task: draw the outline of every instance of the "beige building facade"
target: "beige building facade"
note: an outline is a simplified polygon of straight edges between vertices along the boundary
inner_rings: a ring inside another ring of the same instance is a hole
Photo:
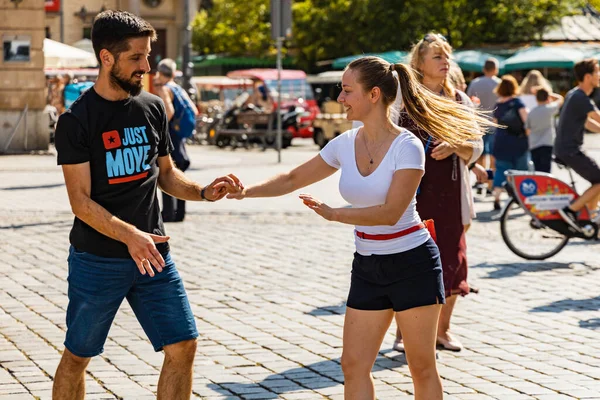
[[[44,27],[45,17],[44,0],[0,0],[0,32],[2,51],[0,58],[0,153],[16,152],[47,149],[49,140],[48,119],[43,113],[45,105],[45,86],[43,42],[45,36]]]
[[[44,60],[43,45],[45,37],[71,45],[84,38],[89,38],[94,17],[103,9],[120,9],[129,11],[144,18],[154,26],[158,34],[158,40],[153,45],[150,62],[153,68],[159,60],[167,57],[176,59],[180,56],[183,33],[184,0],[0,0],[0,44],[3,50],[0,60],[0,154],[47,149],[50,141],[49,116],[43,112],[46,105],[46,79],[44,71]],[[194,16],[200,0],[190,0],[190,16]]]
[[[51,11],[46,12],[45,27],[47,36],[53,40],[60,41],[66,44],[71,45],[84,38],[90,38],[91,27],[94,18],[102,9],[119,9],[129,11],[140,16],[152,24],[158,34],[158,40],[153,45],[150,65],[154,66],[162,58],[171,58],[175,59],[181,54],[181,41],[183,29],[183,10],[184,4],[183,0],[62,0],[62,33],[61,29],[61,12]],[[199,0],[190,0],[191,16],[193,16],[198,8]]]

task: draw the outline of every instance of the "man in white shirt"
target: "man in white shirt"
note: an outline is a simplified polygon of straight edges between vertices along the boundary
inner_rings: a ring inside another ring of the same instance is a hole
[[[484,64],[483,71],[484,75],[473,80],[468,87],[467,94],[475,104],[479,104],[479,108],[484,111],[491,113],[495,108],[498,97],[494,92],[494,90],[501,80],[497,76],[499,69],[499,64],[497,58],[489,57]],[[487,169],[495,169],[494,157],[490,154],[492,152],[495,129],[491,128],[483,137],[484,145],[483,153],[477,162]]]

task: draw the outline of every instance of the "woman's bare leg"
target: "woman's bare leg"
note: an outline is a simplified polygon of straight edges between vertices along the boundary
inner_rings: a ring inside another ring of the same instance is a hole
[[[415,391],[415,400],[443,400],[442,386],[436,363],[436,346],[438,319],[442,305],[440,304],[413,308],[396,314],[402,333],[407,361],[411,374]]]
[[[341,362],[345,380],[344,389],[345,400],[375,400],[375,391],[371,371],[383,340],[393,318],[393,310],[370,311],[347,308],[345,317],[343,337],[343,350]]]

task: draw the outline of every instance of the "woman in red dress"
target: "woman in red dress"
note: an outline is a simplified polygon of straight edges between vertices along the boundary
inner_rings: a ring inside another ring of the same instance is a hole
[[[446,142],[437,140],[420,128],[418,123],[410,118],[400,105],[398,125],[411,131],[423,141],[426,155],[425,174],[422,179],[417,197],[417,210],[422,219],[434,219],[437,233],[437,242],[441,255],[446,299],[446,303],[442,308],[438,325],[437,344],[448,350],[457,351],[462,350],[462,344],[450,331],[450,320],[458,295],[465,296],[470,290],[467,280],[468,267],[467,262],[465,232],[474,216],[471,188],[467,166],[476,160],[482,153],[483,143],[480,137],[474,140],[469,140],[458,146],[453,146]],[[417,73],[423,85],[441,96],[452,98],[458,102],[472,106],[468,96],[452,87],[448,77],[452,49],[444,37],[438,34],[429,33],[412,48],[411,55],[411,66]],[[403,350],[402,335],[398,328],[394,349]]]

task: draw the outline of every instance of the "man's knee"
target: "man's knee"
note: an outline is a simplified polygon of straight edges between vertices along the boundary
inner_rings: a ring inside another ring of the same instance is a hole
[[[197,339],[192,339],[183,341],[169,345],[164,346],[165,357],[171,360],[179,362],[186,362],[190,363],[194,361],[195,354],[197,347]]]
[[[67,349],[65,349],[61,359],[59,370],[62,366],[66,371],[64,372],[74,373],[78,373],[83,372],[89,363],[92,358],[85,357],[81,357],[77,356],[72,353]]]

